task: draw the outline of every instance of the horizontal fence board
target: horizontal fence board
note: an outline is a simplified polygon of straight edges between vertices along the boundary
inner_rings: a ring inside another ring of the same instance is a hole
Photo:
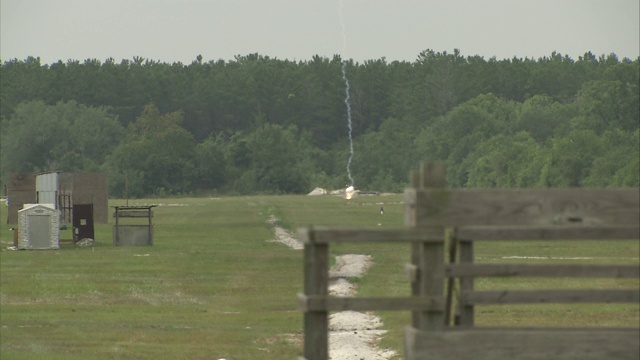
[[[636,360],[640,358],[640,329],[549,329],[491,328],[459,329],[440,331],[420,331],[408,326],[405,330],[405,359],[437,360],[458,360],[463,359],[486,360],[513,360],[565,359],[586,360],[617,359]]]
[[[526,303],[530,304],[543,303],[636,303],[640,301],[640,290],[636,289],[624,290],[619,290],[543,290],[521,291],[462,291],[461,298],[461,302],[466,305],[495,304],[519,304]]]
[[[445,265],[445,276],[450,277],[483,277],[502,276],[535,277],[581,277],[604,278],[636,278],[640,277],[640,266],[636,265],[593,265],[577,264],[573,265],[537,264],[456,264],[454,265]]]
[[[300,234],[299,238],[305,243],[313,242],[318,244],[331,243],[347,243],[400,242],[444,242],[444,229],[440,227],[418,229],[414,228],[398,229],[343,229],[314,227],[310,229],[306,228],[301,229],[297,232]]]
[[[640,239],[640,226],[637,224],[633,225],[619,225],[615,226],[593,225],[559,225],[537,226],[464,226],[456,228],[456,237],[460,239],[476,241],[474,240],[613,240],[636,239]]]
[[[413,297],[378,297],[362,298],[342,297],[315,295],[308,296],[303,294],[298,294],[298,300],[300,309],[307,312],[318,311],[395,311],[399,310],[404,311],[443,311],[444,307],[444,297],[421,296]]]
[[[614,225],[610,226],[588,225],[559,225],[537,226],[464,226],[456,228],[456,238],[467,240],[615,240],[640,239],[640,225]]]
[[[425,189],[416,192],[416,203],[418,213],[426,215],[418,223],[430,226],[500,225],[557,225],[561,224],[606,225],[637,225],[640,217],[640,190],[636,188],[602,189],[587,188],[561,188],[557,189],[467,189],[459,190]]]
[[[153,225],[143,224],[119,224],[118,227],[119,229],[132,228],[153,228]],[[115,224],[114,227],[115,229]]]
[[[144,218],[153,217],[153,213],[149,211],[144,210],[142,211],[120,211],[116,213],[114,212],[113,217],[116,217],[116,214],[118,218]]]

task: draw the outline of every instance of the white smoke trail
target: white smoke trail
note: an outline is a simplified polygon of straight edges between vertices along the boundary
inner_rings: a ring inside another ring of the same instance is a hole
[[[339,5],[339,15],[341,28],[342,42],[342,53],[343,57],[346,49],[346,31],[343,12],[342,10],[344,5],[343,0],[340,0]]]
[[[347,62],[343,59],[342,62],[342,77],[345,83],[345,99],[344,101],[347,109],[348,129],[349,140],[350,148],[350,153],[347,164],[347,174],[350,182],[349,185],[352,186],[354,185],[354,181],[352,177],[350,168],[354,153],[352,133],[353,128],[352,127],[351,104],[350,103],[350,85],[348,79],[346,75],[346,68]],[[343,0],[340,0],[339,5],[339,14],[341,27],[342,41],[343,39],[342,50],[342,55],[343,57],[346,49],[346,32],[343,11]]]
[[[354,153],[352,133],[352,119],[351,115],[350,94],[350,85],[348,80],[346,76],[346,61],[342,61],[342,76],[344,81],[346,85],[345,94],[345,99],[344,101],[347,109],[348,129],[349,140],[350,148],[350,153],[347,164],[347,171],[348,177],[350,181],[349,185],[353,186],[354,182],[352,177],[350,168]]]

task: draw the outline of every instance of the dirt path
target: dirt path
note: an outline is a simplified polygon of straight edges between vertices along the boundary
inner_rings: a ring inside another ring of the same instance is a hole
[[[383,325],[381,319],[369,312],[365,313],[351,311],[331,313],[329,321],[329,353],[330,359],[337,360],[387,360],[396,355],[395,351],[388,349],[380,349],[378,345],[380,338],[387,331],[380,329]],[[373,259],[370,255],[349,254],[336,257],[336,262],[329,272],[330,280],[329,291],[331,295],[343,297],[353,297],[357,292],[357,285],[348,281],[349,278],[362,277],[373,264]],[[296,250],[303,249],[303,245],[291,234],[287,230],[277,226],[277,219],[271,217],[267,222],[274,227],[276,238],[270,241],[282,243]]]

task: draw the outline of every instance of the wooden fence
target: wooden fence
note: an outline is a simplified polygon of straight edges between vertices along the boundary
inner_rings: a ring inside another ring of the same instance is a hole
[[[580,240],[640,239],[640,193],[637,188],[617,189],[515,189],[451,190],[445,188],[445,167],[443,163],[426,163],[412,177],[412,188],[405,191],[405,229],[380,230],[311,228],[301,230],[299,234],[304,243],[304,294],[299,294],[299,302],[304,315],[304,360],[328,360],[328,321],[330,311],[362,311],[400,310],[412,312],[412,323],[405,330],[405,358],[410,359],[514,359],[566,358],[577,359],[640,359],[640,332],[639,328],[623,329],[601,328],[474,328],[474,306],[482,304],[548,303],[639,303],[640,290],[550,290],[528,291],[474,291],[474,278],[494,276],[547,277],[588,277],[639,278],[639,265],[542,265],[520,264],[501,265],[477,264],[473,262],[473,244],[477,241]],[[342,298],[328,295],[328,244],[342,242],[412,242],[411,263],[405,267],[411,286],[411,296],[394,298]],[[453,301],[453,288],[459,286],[459,297]]]

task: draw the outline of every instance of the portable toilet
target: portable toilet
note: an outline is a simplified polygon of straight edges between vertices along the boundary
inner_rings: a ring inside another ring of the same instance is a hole
[[[18,211],[19,230],[18,243],[18,249],[59,249],[60,239],[60,211],[55,209],[54,204],[26,204],[23,209]]]

